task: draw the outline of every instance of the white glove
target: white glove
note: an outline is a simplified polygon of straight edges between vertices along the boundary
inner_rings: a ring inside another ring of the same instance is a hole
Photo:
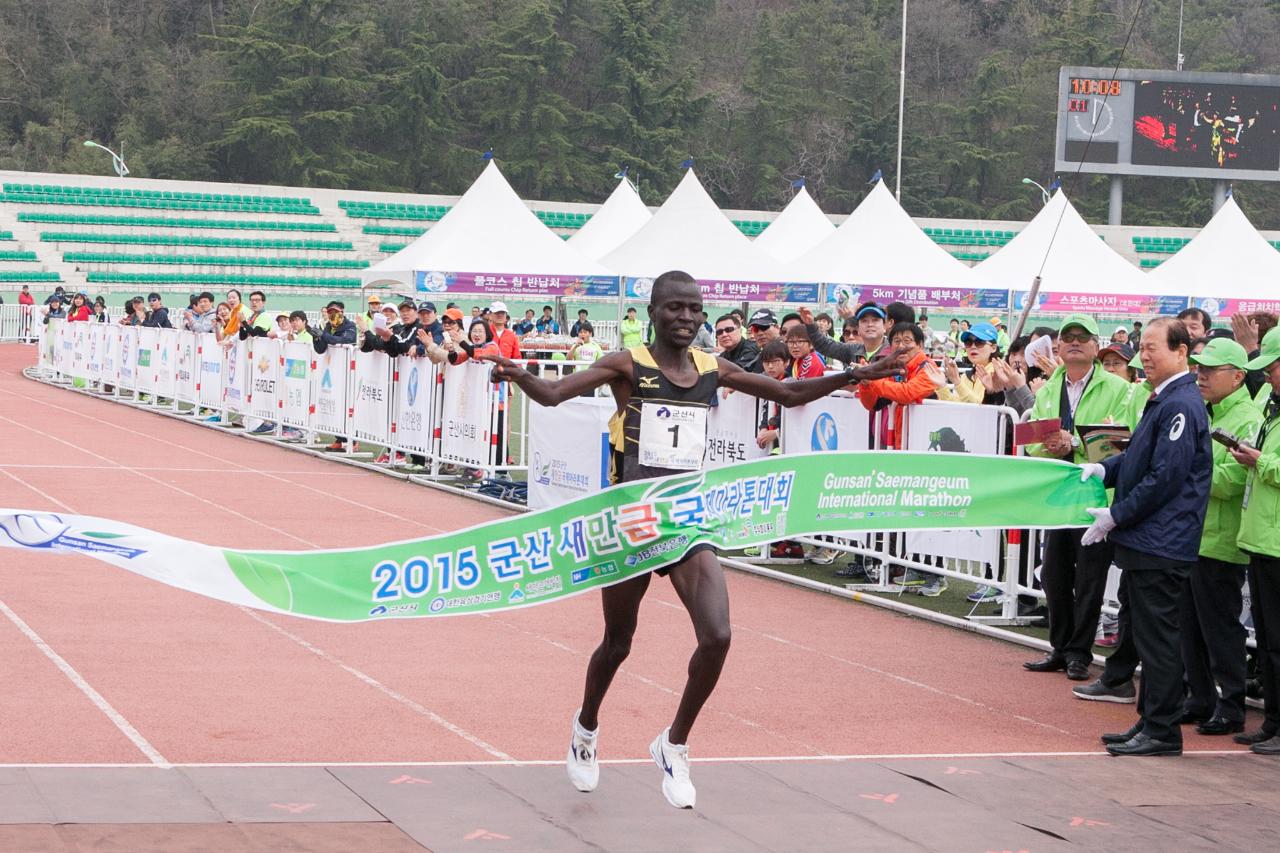
[[[1105,541],[1109,533],[1117,526],[1112,517],[1110,508],[1091,508],[1086,511],[1094,517],[1094,521],[1082,536],[1082,545],[1088,546]]]
[[[1081,466],[1081,482],[1085,482],[1092,477],[1096,477],[1100,480],[1105,480],[1105,469],[1103,465],[1096,463],[1087,463]]]

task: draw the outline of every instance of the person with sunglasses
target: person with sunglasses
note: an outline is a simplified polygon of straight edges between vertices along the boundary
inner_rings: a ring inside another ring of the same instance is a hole
[[[1082,544],[1083,528],[1048,530],[1040,578],[1046,597],[1052,651],[1041,659],[1022,664],[1030,672],[1066,672],[1069,680],[1088,681],[1093,645],[1114,546],[1106,540],[1087,546]],[[1085,451],[1074,429],[1076,424],[1124,423],[1129,382],[1103,369],[1099,359],[1098,325],[1092,316],[1076,314],[1066,317],[1059,329],[1059,355],[1062,361],[1037,393],[1030,421],[1059,419],[1061,428],[1042,443],[1026,446],[1027,455],[1061,459],[1081,465],[1087,462]],[[1116,687],[1107,701],[1133,702],[1134,692],[1131,681]]]
[[[741,325],[736,314],[728,313],[719,317],[714,324],[714,334],[719,356],[750,372],[755,372],[755,366],[759,362],[761,350],[756,343],[743,337]]]

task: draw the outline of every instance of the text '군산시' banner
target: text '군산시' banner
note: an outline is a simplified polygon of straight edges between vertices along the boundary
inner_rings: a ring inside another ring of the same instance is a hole
[[[1092,521],[1086,509],[1107,505],[1102,485],[1096,478],[1081,483],[1079,467],[1055,460],[963,454],[859,451],[781,455],[688,474],[622,484],[557,506],[426,538],[351,549],[304,551],[241,551],[200,544],[107,519],[0,508],[0,545],[32,551],[78,552],[177,587],[231,603],[303,617],[341,622],[486,612],[543,603],[614,583],[678,562],[694,545],[705,543],[733,550],[796,536],[884,530],[1083,527]]]

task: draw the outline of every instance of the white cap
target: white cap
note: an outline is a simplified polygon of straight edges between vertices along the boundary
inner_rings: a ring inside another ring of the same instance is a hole
[[[1128,331],[1126,327],[1122,325],[1117,327],[1115,331],[1118,332],[1126,332]]]
[[[506,304],[501,301],[493,301],[488,308],[491,313],[501,312],[504,313],[509,313]]]

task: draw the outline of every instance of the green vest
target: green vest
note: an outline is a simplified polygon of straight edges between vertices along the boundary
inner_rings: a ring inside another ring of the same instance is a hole
[[[631,320],[624,317],[619,324],[619,328],[621,339],[621,348],[626,349],[642,345],[643,341],[643,327],[642,322],[638,318]]]
[[[1237,564],[1248,564],[1249,558],[1236,546],[1241,520],[1241,502],[1249,470],[1236,462],[1226,447],[1215,440],[1212,444],[1212,478],[1210,494],[1199,553],[1203,556]],[[1219,428],[1249,442],[1255,437],[1262,420],[1261,412],[1252,404],[1247,388],[1242,386],[1221,402],[1210,407],[1210,428]]]
[[[1104,370],[1100,362],[1095,362],[1092,375],[1076,408],[1074,423],[1080,425],[1105,423],[1109,417],[1113,423],[1127,423],[1125,405],[1130,383],[1119,377]],[[1030,420],[1040,420],[1060,417],[1060,406],[1066,369],[1064,365],[1058,368],[1036,394]],[[1026,451],[1028,455],[1047,456],[1041,444],[1027,445]],[[1077,447],[1070,461],[1082,465],[1086,460],[1083,447]]]
[[[1125,416],[1122,422],[1129,427],[1131,431],[1135,430],[1147,403],[1154,389],[1147,380],[1140,383],[1128,383],[1128,392],[1124,402]]]
[[[1243,507],[1237,541],[1238,546],[1245,551],[1272,557],[1280,557],[1280,525],[1276,524],[1280,516],[1280,415],[1263,424],[1267,430],[1265,438],[1259,448],[1262,452],[1254,467],[1248,472],[1245,483]],[[1251,444],[1259,446],[1254,436]]]

